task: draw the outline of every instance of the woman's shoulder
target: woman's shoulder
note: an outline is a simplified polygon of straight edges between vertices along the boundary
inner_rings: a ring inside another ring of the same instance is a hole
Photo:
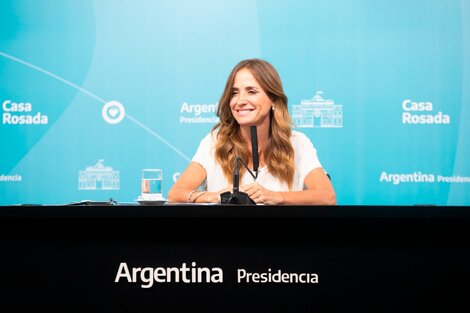
[[[311,142],[308,136],[301,132],[300,131],[292,130],[291,138],[291,142],[294,143],[302,143]]]
[[[209,132],[201,139],[195,155],[193,158],[197,162],[203,164],[203,162],[207,160],[215,148],[216,144],[216,140],[217,136],[212,132]]]
[[[217,140],[217,131],[209,131],[201,140],[201,145],[202,143],[209,144],[215,144]]]

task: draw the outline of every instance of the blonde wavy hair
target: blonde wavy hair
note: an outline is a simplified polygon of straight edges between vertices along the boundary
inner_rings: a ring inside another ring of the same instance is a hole
[[[236,74],[243,69],[248,69],[271,100],[275,109],[270,111],[270,124],[269,141],[264,155],[264,159],[270,173],[281,181],[286,183],[290,189],[292,188],[294,173],[294,151],[290,140],[292,131],[291,128],[292,121],[288,111],[288,98],[284,93],[281,80],[275,68],[269,63],[263,60],[257,59],[248,59],[240,62],[233,69],[228,78],[222,95],[219,102],[217,115],[221,120],[213,127],[212,131],[217,133],[217,142],[215,150],[215,156],[217,161],[222,167],[224,174],[228,181],[231,181],[233,177],[235,158],[240,157],[247,165],[249,158],[249,152],[246,147],[247,144],[241,136],[240,127],[231,112],[230,103],[232,95],[232,90]],[[246,172],[245,168],[241,165],[240,170],[240,177]]]

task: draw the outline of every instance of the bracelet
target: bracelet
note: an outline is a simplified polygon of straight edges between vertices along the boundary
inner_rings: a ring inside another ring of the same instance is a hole
[[[201,191],[195,196],[197,197],[195,197],[193,202],[195,203],[199,197],[200,197],[205,193],[207,192],[205,191]]]
[[[191,203],[191,198],[194,193],[198,191],[197,188],[196,190],[192,190],[189,194],[187,198],[186,204],[187,203]]]
[[[203,194],[207,192],[205,191],[204,191],[196,189],[197,190],[192,190],[189,194],[187,198],[186,204],[187,203],[194,203],[197,199],[198,198]],[[195,198],[194,201],[191,201],[193,194],[195,193],[198,192],[198,197]]]

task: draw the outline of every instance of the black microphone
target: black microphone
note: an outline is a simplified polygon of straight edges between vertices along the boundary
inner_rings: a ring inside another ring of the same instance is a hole
[[[238,161],[241,160],[238,156],[235,161],[234,173],[233,178],[233,193],[239,192],[239,170]]]
[[[253,170],[256,172],[253,174],[246,164],[238,157],[236,157],[234,166],[233,185],[233,192],[228,191],[221,194],[221,203],[225,204],[256,205],[255,201],[250,198],[246,193],[239,191],[239,166],[238,162],[241,162],[252,177],[256,180],[258,175],[259,159],[258,153],[257,132],[256,126],[251,126],[252,155],[253,161]]]
[[[250,127],[251,131],[252,151],[253,165],[253,171],[255,172],[256,178],[258,174],[259,161],[258,146],[257,132],[257,128],[256,126],[252,126]]]

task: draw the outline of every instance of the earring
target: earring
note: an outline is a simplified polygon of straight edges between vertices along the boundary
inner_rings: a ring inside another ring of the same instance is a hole
[[[272,111],[274,112],[275,111],[275,107],[273,105],[272,107]]]

